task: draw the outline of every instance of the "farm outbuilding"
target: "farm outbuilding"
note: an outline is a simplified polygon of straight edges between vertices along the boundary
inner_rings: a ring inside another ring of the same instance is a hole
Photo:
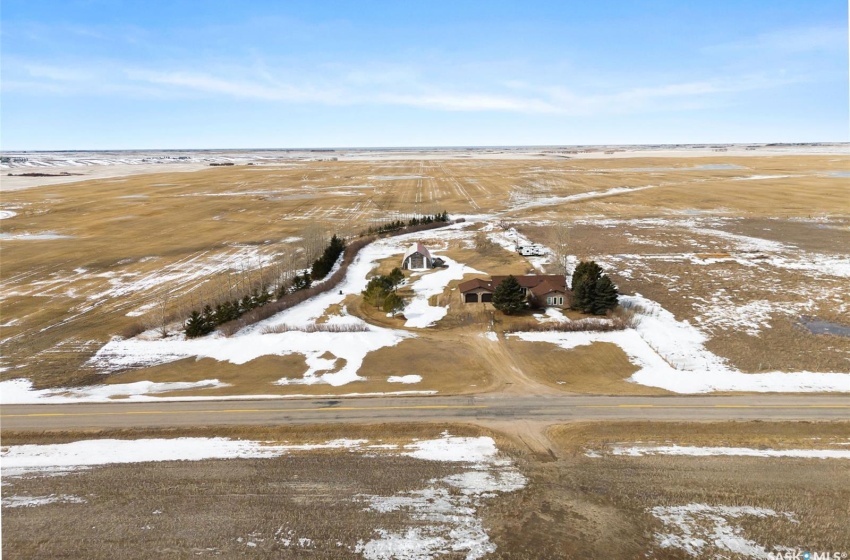
[[[427,248],[421,243],[414,243],[406,252],[403,258],[402,268],[408,270],[426,270],[434,267],[434,260]]]

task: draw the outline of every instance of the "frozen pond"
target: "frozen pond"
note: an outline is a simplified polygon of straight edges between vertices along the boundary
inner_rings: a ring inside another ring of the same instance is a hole
[[[828,334],[832,335],[850,337],[850,326],[843,325],[836,323],[815,319],[817,318],[802,317],[799,322],[800,324],[810,332],[814,334]]]

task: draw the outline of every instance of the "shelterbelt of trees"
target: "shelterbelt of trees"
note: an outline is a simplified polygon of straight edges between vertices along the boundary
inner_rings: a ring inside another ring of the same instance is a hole
[[[309,298],[332,289],[342,280],[349,265],[360,250],[379,237],[399,235],[446,226],[450,224],[448,213],[444,212],[430,216],[415,217],[406,222],[396,221],[370,230],[349,242],[334,234],[322,255],[313,262],[311,268],[297,273],[289,280],[282,279],[274,286],[260,286],[241,298],[229,299],[207,304],[200,309],[193,309],[184,324],[184,332],[189,339],[207,335],[217,329],[228,336],[249,325],[257,322],[304,301]],[[339,267],[331,273],[338,261]],[[313,285],[321,279],[321,284]]]

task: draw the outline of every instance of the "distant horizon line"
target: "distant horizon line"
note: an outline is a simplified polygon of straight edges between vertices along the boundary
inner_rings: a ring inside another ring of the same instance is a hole
[[[466,150],[572,148],[630,148],[703,147],[710,148],[734,146],[808,146],[831,145],[850,145],[850,141],[818,141],[816,142],[698,142],[676,143],[576,144],[461,145],[405,146],[350,146],[328,147],[290,147],[268,148],[142,148],[56,149],[0,149],[0,153],[51,153],[80,152],[144,152],[149,151],[172,152],[209,152],[224,151],[247,152],[276,151],[293,152],[314,151],[326,152],[349,151],[380,151],[399,150],[403,151],[422,150]]]

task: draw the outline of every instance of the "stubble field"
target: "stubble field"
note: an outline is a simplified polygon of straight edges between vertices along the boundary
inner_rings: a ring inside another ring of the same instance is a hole
[[[548,428],[549,453],[534,453],[520,442],[486,427],[421,425],[213,429],[41,434],[4,433],[4,447],[19,444],[57,444],[91,438],[218,436],[302,445],[327,443],[335,438],[361,438],[369,442],[353,448],[292,450],[276,458],[149,462],[101,466],[57,476],[31,474],[4,478],[4,558],[53,558],[60,555],[91,558],[209,557],[397,558],[582,558],[592,556],[673,558],[706,557],[764,557],[768,551],[795,550],[846,551],[850,546],[847,530],[848,460],[838,459],[760,457],[759,450],[846,450],[850,429],[847,423],[663,423],[629,422],[572,424]],[[494,437],[499,460],[482,463],[432,460],[398,453],[424,440],[445,438],[445,432],[468,438]],[[616,446],[669,445],[752,449],[754,456],[616,455]],[[406,542],[415,548],[391,548]]]
[[[810,333],[799,324],[803,316],[845,325],[850,301],[845,285],[850,264],[845,248],[850,244],[850,190],[847,186],[848,159],[839,156],[803,156],[688,158],[369,161],[303,161],[286,165],[217,167],[189,173],[149,174],[40,187],[4,193],[2,206],[16,214],[2,221],[2,379],[28,378],[38,387],[86,385],[106,380],[90,359],[114,335],[130,335],[185,316],[227,286],[259,283],[264,276],[307,266],[329,234],[351,235],[393,219],[442,211],[468,219],[467,239],[448,242],[442,253],[481,272],[521,274],[534,269],[531,262],[489,241],[484,232],[512,227],[555,251],[539,268],[552,273],[561,270],[558,254],[597,259],[625,293],[641,293],[697,327],[709,337],[705,347],[744,372],[781,371],[850,372],[850,337]],[[300,355],[266,356],[241,366],[213,360],[185,360],[129,373],[111,373],[108,382],[208,379],[243,380],[239,389],[206,389],[208,394],[304,393],[308,394],[399,390],[382,379],[411,372],[391,364],[403,347],[420,360],[416,373],[429,380],[414,389],[449,393],[474,391],[495,386],[474,356],[483,343],[476,338],[488,330],[487,314],[460,305],[453,280],[433,301],[448,306],[446,318],[416,338],[370,353],[364,363],[362,387],[272,386],[271,380],[301,375],[306,368]],[[579,362],[613,376],[609,382],[558,379],[553,371],[529,371],[556,389],[580,392],[629,392],[630,384],[618,384],[632,369],[617,352],[597,344],[573,350]],[[346,311],[376,324],[405,329],[348,298]],[[441,377],[432,357],[441,353],[459,365],[455,375]]]

